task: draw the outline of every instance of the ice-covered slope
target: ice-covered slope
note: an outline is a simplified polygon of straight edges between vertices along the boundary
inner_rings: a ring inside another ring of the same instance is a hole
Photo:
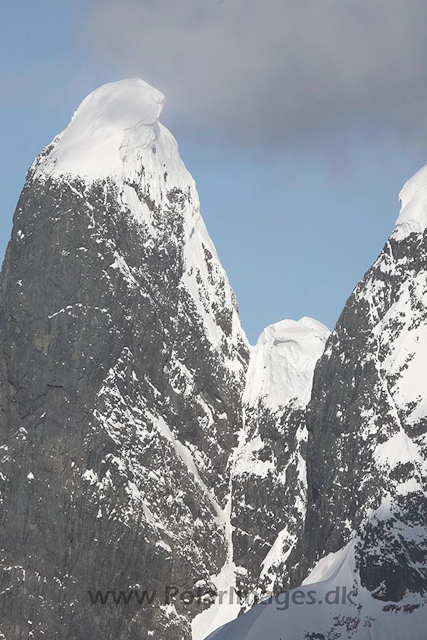
[[[158,122],[163,96],[145,83],[136,79],[105,85],[85,99],[68,127],[42,152],[31,167],[15,213],[13,230],[0,277],[0,383],[2,388],[0,418],[1,473],[0,478],[0,591],[7,600],[0,618],[0,636],[8,638],[138,638],[142,636],[160,640],[191,637],[190,621],[203,607],[181,601],[165,602],[165,587],[215,589],[212,577],[229,565],[230,531],[227,509],[230,480],[229,455],[237,441],[248,352],[233,293],[202,220],[195,183],[182,162],[173,136]],[[157,591],[153,607],[92,604],[87,591],[133,589]]]
[[[258,607],[211,637],[217,640],[253,640],[276,635],[284,640],[334,639],[375,640],[423,640],[427,621],[426,589],[427,581],[427,386],[427,236],[423,219],[427,203],[427,193],[424,186],[425,167],[405,187],[402,193],[402,211],[395,230],[378,258],[351,295],[315,371],[313,389],[306,415],[308,438],[306,453],[308,486],[305,520],[282,569],[288,586],[295,587],[304,582],[303,593],[286,611],[279,611],[276,602]],[[325,605],[325,594],[345,587],[352,590],[353,603]],[[307,601],[308,588],[316,592],[315,602]]]

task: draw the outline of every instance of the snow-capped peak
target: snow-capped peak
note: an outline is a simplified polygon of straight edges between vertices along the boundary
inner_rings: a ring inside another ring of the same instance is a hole
[[[325,344],[330,332],[325,325],[312,318],[304,317],[298,321],[286,320],[270,325],[262,332],[252,353],[244,397],[244,402],[253,406],[261,397],[268,408],[274,410],[285,405],[290,399],[295,399],[303,405],[307,402],[310,394],[315,364],[323,352]]]
[[[393,236],[396,240],[400,240],[412,233],[423,233],[427,226],[427,165],[421,169],[411,178],[406,182],[399,195],[401,203],[401,208],[399,216],[396,222],[396,227]]]
[[[246,337],[241,327],[233,292],[202,218],[196,184],[181,158],[176,140],[167,128],[158,121],[165,101],[163,94],[142,80],[133,78],[103,85],[87,96],[79,106],[69,124],[38,157],[33,164],[30,173],[32,179],[43,182],[48,178],[71,185],[75,180],[84,184],[86,198],[92,185],[98,181],[104,182],[104,192],[110,188],[117,206],[124,216],[128,215],[139,224],[146,246],[161,246],[161,235],[166,235],[168,244],[174,241],[180,250],[183,263],[182,282],[188,291],[204,324],[208,338],[215,349],[223,349],[225,341],[246,345]],[[119,269],[129,282],[135,279],[123,256],[116,256],[111,268]],[[229,363],[238,373],[246,367],[245,361],[233,354]],[[181,220],[172,239],[168,217],[173,209],[174,221]],[[223,304],[223,309],[218,306],[219,295]]]
[[[78,108],[67,128],[55,138],[50,153],[38,162],[38,175],[65,175],[80,176],[87,180],[94,180],[109,177],[122,178],[125,173],[132,172],[142,159],[146,168],[149,154],[158,154],[158,164],[167,158],[168,169],[178,173],[187,182],[191,180],[179,156],[176,142],[171,134],[158,121],[164,102],[163,94],[142,80],[135,78],[106,84],[95,90],[85,98]]]

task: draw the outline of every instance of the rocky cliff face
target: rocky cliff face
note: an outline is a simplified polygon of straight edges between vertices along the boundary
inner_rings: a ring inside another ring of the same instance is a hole
[[[159,122],[164,96],[138,79],[103,86],[83,101],[68,127],[42,152],[31,167],[15,213],[13,230],[0,278],[0,639],[123,640],[199,640],[249,607],[236,597],[251,592],[250,602],[299,584],[306,600],[314,587],[319,599],[301,609],[259,605],[212,637],[230,640],[258,640],[271,634],[293,639],[421,640],[425,637],[427,566],[426,458],[427,396],[425,384],[427,299],[426,254],[427,169],[420,172],[404,187],[398,225],[379,257],[352,294],[332,334],[316,320],[284,321],[266,328],[255,347],[249,347],[239,321],[234,295],[203,223],[195,184],[180,158],[174,138]],[[353,600],[325,608],[327,592],[338,587],[351,591]]]
[[[346,544],[352,531],[360,527],[369,509],[378,509],[383,499],[390,497],[393,505],[387,522],[382,520],[381,529],[392,527],[387,535],[394,539],[393,524],[397,511],[401,522],[412,522],[416,503],[416,520],[425,518],[426,446],[426,402],[425,373],[427,306],[426,237],[413,233],[399,240],[393,234],[380,256],[350,297],[316,371],[313,393],[308,419],[310,460],[307,530],[303,555],[308,563]],[[400,531],[393,559],[383,559],[380,566],[372,560],[360,559],[364,567],[362,580],[384,600],[399,600],[415,587],[423,593],[426,577],[425,553],[417,544],[417,562],[404,547],[404,532]],[[386,530],[373,532],[374,522],[368,521],[369,546],[376,546],[375,538],[386,536]],[[412,537],[411,526],[407,533]]]
[[[289,586],[296,587],[304,581],[302,589],[294,591],[300,606],[284,611],[275,603],[255,609],[234,624],[211,637],[217,639],[254,640],[286,629],[285,637],[325,640],[331,638],[418,640],[425,639],[427,566],[426,453],[427,412],[426,363],[427,349],[427,234],[426,230],[427,172],[425,168],[406,184],[401,194],[402,210],[395,229],[377,260],[352,293],[316,367],[311,397],[305,415],[308,438],[306,450],[307,484],[306,516],[297,539],[284,563],[283,574]],[[337,586],[341,590],[338,603],[328,607],[327,593],[335,592]],[[344,589],[352,595],[352,601],[340,599]]]
[[[30,170],[15,213],[13,231],[1,274],[0,366],[1,388],[1,507],[0,629],[4,638],[190,638],[190,620],[202,606],[165,602],[164,589],[170,585],[214,590],[211,576],[219,573],[227,560],[230,546],[226,512],[230,479],[229,452],[236,445],[248,349],[228,280],[201,219],[197,191],[178,154],[176,141],[158,121],[163,96],[138,79],[104,86],[83,101],[68,128],[39,156]],[[153,606],[92,606],[87,590],[155,589],[158,593]]]

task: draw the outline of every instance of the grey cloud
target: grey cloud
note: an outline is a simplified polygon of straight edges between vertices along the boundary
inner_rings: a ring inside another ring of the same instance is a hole
[[[423,0],[134,0],[104,0],[96,3],[91,13],[88,35],[96,54],[100,59],[114,64],[121,76],[139,75],[162,90],[167,95],[167,116],[196,136],[210,136],[241,145],[283,145],[303,142],[333,131],[337,137],[362,130],[364,136],[393,131],[397,136],[418,138],[427,147],[423,137],[427,132],[427,3]]]

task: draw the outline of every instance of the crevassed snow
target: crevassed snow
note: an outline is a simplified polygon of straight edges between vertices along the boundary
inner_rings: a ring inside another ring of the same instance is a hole
[[[303,405],[307,403],[310,395],[315,365],[322,354],[328,337],[330,333],[325,325],[309,317],[303,317],[299,321],[285,320],[269,326],[263,331],[256,345],[252,351],[243,402],[253,407],[262,397],[266,406],[273,411],[286,404],[293,398]]]
[[[422,168],[412,177],[406,182],[399,195],[401,203],[401,210],[398,218],[396,222],[396,227],[393,236],[396,240],[401,240],[411,233],[423,233],[427,226],[427,165]]]

